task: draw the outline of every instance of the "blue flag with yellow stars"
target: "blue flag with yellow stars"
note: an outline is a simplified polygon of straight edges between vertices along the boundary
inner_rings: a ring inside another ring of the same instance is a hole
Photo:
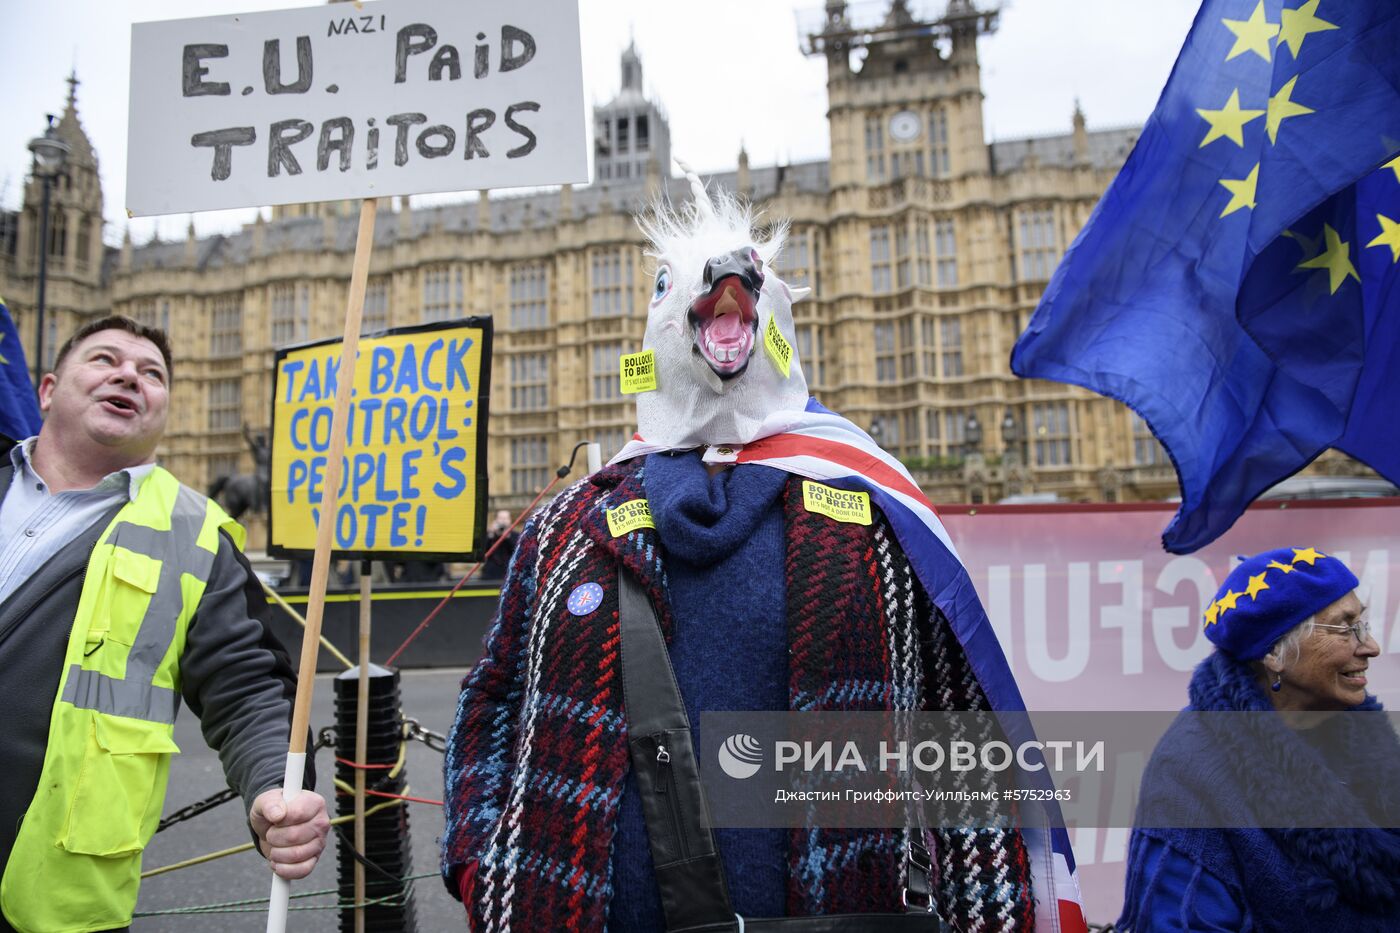
[[[1076,383],[1126,403],[1143,417],[1171,456],[1181,485],[1182,505],[1162,537],[1168,551],[1191,552],[1222,535],[1255,497],[1334,446],[1400,483],[1400,286],[1400,3],[1395,0],[1205,0],[1140,141],[1058,267],[1011,360],[1017,375]]]
[[[0,434],[14,440],[21,440],[38,433],[41,423],[41,419],[19,335],[3,299],[0,297]]]

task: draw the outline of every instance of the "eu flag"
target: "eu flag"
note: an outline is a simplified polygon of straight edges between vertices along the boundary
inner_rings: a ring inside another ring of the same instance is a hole
[[[1183,503],[1163,536],[1167,550],[1184,554],[1221,535],[1257,495],[1334,446],[1400,483],[1400,432],[1395,412],[1400,388],[1400,2],[1386,0],[1205,0],[1140,141],[1059,266],[1011,359],[1016,374],[1078,384],[1126,403],[1143,417],[1170,454],[1179,478]]]
[[[14,440],[20,440],[39,433],[41,418],[19,335],[3,299],[0,297],[0,434]]]

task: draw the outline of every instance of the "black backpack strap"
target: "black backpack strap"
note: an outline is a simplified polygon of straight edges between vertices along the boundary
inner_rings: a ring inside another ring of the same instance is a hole
[[[709,811],[692,742],[692,734],[654,607],[640,585],[625,570],[619,570],[619,611],[622,677],[631,761],[638,786],[667,928],[673,930],[710,925],[732,925],[736,922],[710,826]]]

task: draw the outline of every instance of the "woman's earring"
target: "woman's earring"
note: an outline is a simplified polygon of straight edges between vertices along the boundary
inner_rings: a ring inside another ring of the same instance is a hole
[[[1281,671],[1276,673],[1275,679],[1271,686],[1271,690],[1278,693],[1281,689]]]

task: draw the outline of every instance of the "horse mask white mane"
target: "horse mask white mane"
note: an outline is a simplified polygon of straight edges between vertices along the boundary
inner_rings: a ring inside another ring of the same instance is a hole
[[[658,261],[648,314],[644,347],[655,351],[658,388],[637,395],[638,432],[647,443],[680,449],[706,445],[745,444],[757,439],[766,418],[787,410],[798,416],[808,403],[808,389],[797,351],[791,305],[811,291],[805,288],[790,289],[772,270],[787,231],[781,224],[770,239],[761,242],[753,235],[751,210],[723,192],[713,202],[698,177],[680,162],[690,183],[692,200],[678,211],[659,204],[637,223],[652,244],[648,254]],[[786,378],[762,344],[771,319],[793,352]]]

